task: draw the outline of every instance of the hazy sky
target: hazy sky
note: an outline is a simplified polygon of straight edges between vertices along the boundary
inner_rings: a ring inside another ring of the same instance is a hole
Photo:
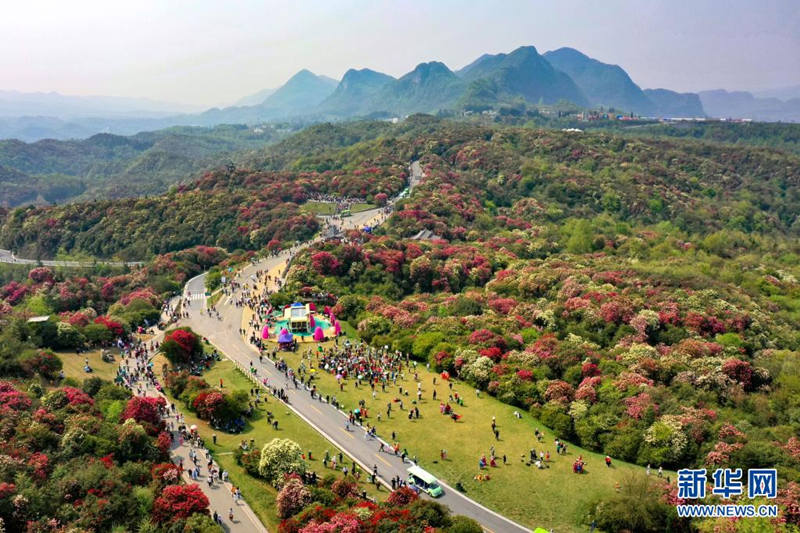
[[[760,89],[800,84],[800,0],[515,0],[343,1],[172,0],[27,0],[5,2],[0,19],[0,89],[143,97],[205,105],[225,104],[264,88],[277,86],[301,68],[338,78],[350,67],[370,67],[399,77],[421,61],[440,60],[456,70],[483,53],[507,52],[520,45],[533,44],[541,52],[568,45],[600,60],[621,65],[642,88],[665,87],[686,92],[711,88]]]

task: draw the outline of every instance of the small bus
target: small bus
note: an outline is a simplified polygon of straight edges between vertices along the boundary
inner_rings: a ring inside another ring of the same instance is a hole
[[[409,475],[407,481],[409,485],[419,491],[422,491],[435,498],[442,496],[444,492],[434,476],[423,469],[415,465],[407,469]]]

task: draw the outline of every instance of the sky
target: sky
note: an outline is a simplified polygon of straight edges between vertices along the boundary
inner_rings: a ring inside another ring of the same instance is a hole
[[[142,97],[202,106],[225,105],[261,89],[279,86],[302,67],[339,79],[347,69],[368,67],[399,77],[423,61],[439,60],[456,70],[484,53],[508,52],[521,45],[535,45],[540,53],[568,45],[600,60],[622,66],[642,88],[664,87],[684,92],[717,88],[755,90],[800,85],[800,11],[797,0],[426,0],[316,0],[128,0],[28,0],[5,3],[0,21],[0,90],[59,92],[66,94]]]

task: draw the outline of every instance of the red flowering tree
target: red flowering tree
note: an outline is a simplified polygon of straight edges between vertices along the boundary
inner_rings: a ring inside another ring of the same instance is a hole
[[[9,382],[0,382],[0,412],[4,412],[8,410],[19,411],[28,410],[32,404],[30,397],[26,394],[18,390]]]
[[[340,263],[333,254],[325,251],[321,251],[312,255],[311,258],[312,266],[317,273],[323,275],[334,275],[338,274]]]
[[[163,397],[140,397],[134,396],[128,400],[126,407],[120,417],[122,422],[128,419],[133,419],[144,426],[150,435],[156,435],[163,425],[159,409],[164,407],[166,403]]]
[[[278,494],[276,501],[278,512],[278,516],[282,518],[287,518],[295,514],[311,502],[311,493],[297,476],[290,476]]]
[[[358,490],[357,481],[353,478],[348,476],[334,482],[331,487],[332,492],[342,499],[358,495]]]
[[[52,270],[46,267],[38,267],[29,271],[28,275],[29,279],[36,283],[40,283],[51,282],[54,280],[54,276]]]
[[[348,513],[336,513],[329,521],[321,523],[316,521],[310,523],[301,530],[301,533],[360,533],[363,529],[357,517]]]
[[[749,390],[752,388],[753,378],[753,371],[750,363],[735,358],[731,358],[722,365],[722,372],[733,380],[741,384],[745,390]]]
[[[170,462],[166,463],[159,463],[154,465],[151,469],[151,475],[153,479],[159,487],[164,487],[169,485],[173,485],[180,482],[180,470],[178,466],[173,463]]]
[[[69,406],[90,405],[94,405],[94,401],[88,394],[81,390],[74,387],[67,387],[62,388]]]
[[[568,403],[573,399],[574,391],[573,386],[563,380],[554,380],[549,383],[545,393],[545,399],[549,401],[554,401],[562,403]]]
[[[123,327],[120,323],[113,320],[107,316],[98,316],[94,321],[95,324],[99,324],[103,326],[107,329],[113,334],[117,336],[123,335],[124,331]]]
[[[166,455],[169,451],[171,447],[172,441],[170,434],[162,430],[158,435],[157,440],[157,446],[162,453]]]
[[[517,371],[517,375],[521,380],[526,381],[532,381],[533,379],[533,372],[529,370],[525,369],[522,369]]]
[[[169,360],[175,363],[188,363],[196,355],[200,352],[200,341],[198,336],[189,328],[179,328],[171,331],[167,333],[161,346],[161,350]]]
[[[158,498],[153,502],[153,517],[156,522],[160,523],[164,523],[186,518],[196,513],[206,513],[209,505],[209,500],[196,483],[189,485],[171,485],[166,487]]]
[[[225,398],[221,392],[215,391],[203,391],[194,400],[192,404],[193,409],[197,412],[198,417],[205,420],[209,420],[218,416],[218,411],[223,408],[225,402]]]
[[[388,498],[387,501],[390,505],[400,507],[405,507],[419,498],[418,494],[412,489],[408,487],[400,487],[391,493]]]

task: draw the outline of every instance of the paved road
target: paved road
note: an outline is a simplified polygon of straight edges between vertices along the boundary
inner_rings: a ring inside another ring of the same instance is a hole
[[[298,415],[358,463],[369,473],[377,465],[379,476],[387,487],[394,476],[407,477],[406,470],[411,463],[404,464],[399,456],[379,451],[380,440],[365,438],[365,431],[359,428],[345,429],[346,415],[323,401],[312,399],[308,391],[302,388],[296,390],[267,357],[262,364],[258,360],[258,350],[243,339],[239,332],[242,322],[243,309],[235,306],[225,295],[215,307],[223,319],[212,318],[202,312],[206,307],[206,300],[200,296],[205,290],[205,274],[192,278],[185,286],[185,295],[196,295],[189,299],[190,318],[181,320],[181,324],[190,326],[198,333],[206,337],[229,358],[244,368],[249,368],[251,361],[258,370],[259,377],[268,377],[270,386],[284,387],[288,392],[289,407]],[[505,518],[462,494],[446,484],[442,483],[445,493],[438,501],[448,506],[454,513],[468,516],[480,522],[487,531],[509,533],[526,532],[530,530]],[[237,277],[241,281],[248,281],[256,271],[269,270],[287,263],[293,252],[288,251],[244,268]],[[354,226],[371,222],[377,217],[382,217],[382,209],[378,209],[354,220]],[[416,185],[422,176],[421,169],[417,163],[412,169],[412,185]]]
[[[386,220],[394,205],[401,198],[397,197],[390,200],[385,207],[376,208],[359,212],[340,220],[334,217],[328,216],[319,216],[318,218],[329,224],[329,230],[323,234],[327,237],[331,237],[335,235],[337,231],[354,229],[361,229],[365,227],[373,227],[379,225]],[[411,192],[421,181],[424,176],[421,166],[418,161],[414,161],[410,166],[409,185],[406,195],[401,195],[407,197]],[[334,228],[336,231],[329,231]]]
[[[231,483],[223,483],[217,479],[212,486],[208,485],[207,480],[208,470],[206,464],[205,456],[199,448],[195,448],[201,459],[200,463],[201,473],[197,481],[192,480],[188,471],[192,462],[189,454],[193,446],[188,442],[181,443],[176,439],[170,450],[170,456],[173,463],[178,464],[182,458],[185,469],[182,477],[187,484],[196,483],[208,498],[210,512],[216,511],[222,518],[222,528],[228,533],[268,533],[267,529],[258,518],[246,501],[242,500],[234,502],[231,493]],[[157,397],[162,396],[169,402],[165,395],[145,382],[144,396]],[[165,416],[165,420],[174,422],[177,428],[177,415]],[[160,342],[163,338],[164,332],[158,332],[154,339]],[[229,510],[233,510],[233,522],[229,517]],[[215,466],[219,469],[219,464],[215,461]],[[179,408],[176,413],[181,414]]]
[[[104,261],[100,260],[88,262],[74,261],[42,260],[26,259],[17,257],[9,250],[0,249],[0,263],[23,264],[35,265],[40,264],[44,266],[82,268],[92,267],[98,265],[121,266],[141,266],[144,262],[132,262]]]

